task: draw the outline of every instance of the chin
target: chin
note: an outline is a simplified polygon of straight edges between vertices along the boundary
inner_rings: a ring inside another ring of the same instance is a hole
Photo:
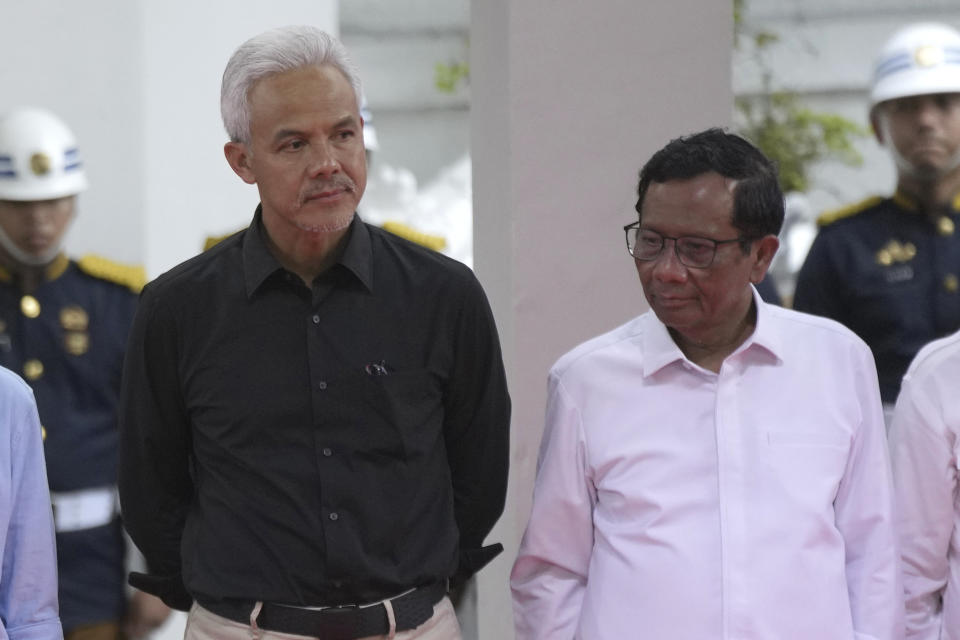
[[[352,210],[348,213],[328,214],[321,216],[303,216],[295,218],[292,222],[300,231],[308,233],[323,234],[337,232],[347,228],[351,224],[354,214]]]

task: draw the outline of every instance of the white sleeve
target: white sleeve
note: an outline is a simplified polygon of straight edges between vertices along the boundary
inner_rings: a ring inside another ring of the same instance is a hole
[[[56,553],[52,512],[47,481],[40,425],[31,391],[21,382],[17,381],[22,387],[22,394],[5,393],[3,417],[7,422],[9,450],[3,454],[10,456],[8,467],[9,492],[4,512],[10,516],[4,526],[2,573],[0,577],[0,613],[10,640],[50,640],[63,638],[58,615]]]
[[[861,400],[862,420],[854,435],[846,470],[834,502],[836,524],[844,539],[846,559],[846,574],[853,625],[857,639],[898,640],[903,637],[904,618],[902,577],[899,558],[894,509],[894,495],[884,419],[872,354],[864,347],[859,367],[858,396]]]
[[[593,544],[593,509],[596,499],[579,411],[566,394],[561,382],[551,375],[549,383],[546,422],[540,453],[531,516],[511,574],[511,583],[517,640],[573,640],[579,621]]]
[[[919,640],[936,640],[940,638],[942,594],[948,579],[948,551],[954,523],[954,498],[957,487],[957,470],[950,444],[947,439],[942,410],[931,396],[932,388],[915,382],[908,376],[904,381],[897,403],[891,428],[891,449],[897,500],[899,530],[905,591],[907,638]]]

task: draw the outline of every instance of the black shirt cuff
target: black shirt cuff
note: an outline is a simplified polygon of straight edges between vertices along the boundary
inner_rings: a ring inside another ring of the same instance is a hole
[[[189,611],[193,602],[193,598],[187,591],[183,583],[181,575],[163,576],[134,572],[130,572],[128,581],[130,585],[142,591],[160,598],[168,606],[179,611]]]
[[[500,542],[478,548],[466,549],[461,549],[459,556],[459,564],[456,573],[451,578],[450,582],[452,588],[457,588],[463,585],[466,581],[503,551],[503,546]]]

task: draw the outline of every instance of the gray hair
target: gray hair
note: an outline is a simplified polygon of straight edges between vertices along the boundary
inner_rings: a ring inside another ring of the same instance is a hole
[[[305,67],[330,65],[339,70],[352,85],[359,109],[362,93],[360,80],[357,71],[341,41],[319,29],[311,26],[288,26],[269,30],[246,41],[232,54],[223,74],[221,90],[221,114],[226,131],[232,141],[250,143],[250,122],[249,93],[256,83],[264,77]]]

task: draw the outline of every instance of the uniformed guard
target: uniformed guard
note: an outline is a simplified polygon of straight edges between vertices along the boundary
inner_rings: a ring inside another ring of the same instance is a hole
[[[128,609],[125,585],[125,546],[117,509],[116,488],[118,434],[116,416],[124,347],[144,274],[141,268],[126,267],[92,255],[74,262],[60,251],[64,237],[75,216],[77,194],[87,187],[83,163],[73,133],[52,112],[23,107],[0,118],[0,364],[20,374],[32,386],[40,413],[58,549],[60,612],[66,640],[115,640],[122,637],[123,618]],[[144,616],[159,623],[167,613],[147,594],[138,593],[130,608],[133,627],[142,628]]]
[[[897,170],[896,192],[890,197],[876,197],[819,217],[820,229],[797,279],[794,308],[833,318],[848,326],[869,344],[876,358],[882,398],[888,409],[896,399],[903,375],[916,352],[926,343],[960,328],[960,113],[960,32],[942,24],[924,23],[907,26],[890,37],[877,60],[872,84],[870,119],[877,140],[889,149]]]

